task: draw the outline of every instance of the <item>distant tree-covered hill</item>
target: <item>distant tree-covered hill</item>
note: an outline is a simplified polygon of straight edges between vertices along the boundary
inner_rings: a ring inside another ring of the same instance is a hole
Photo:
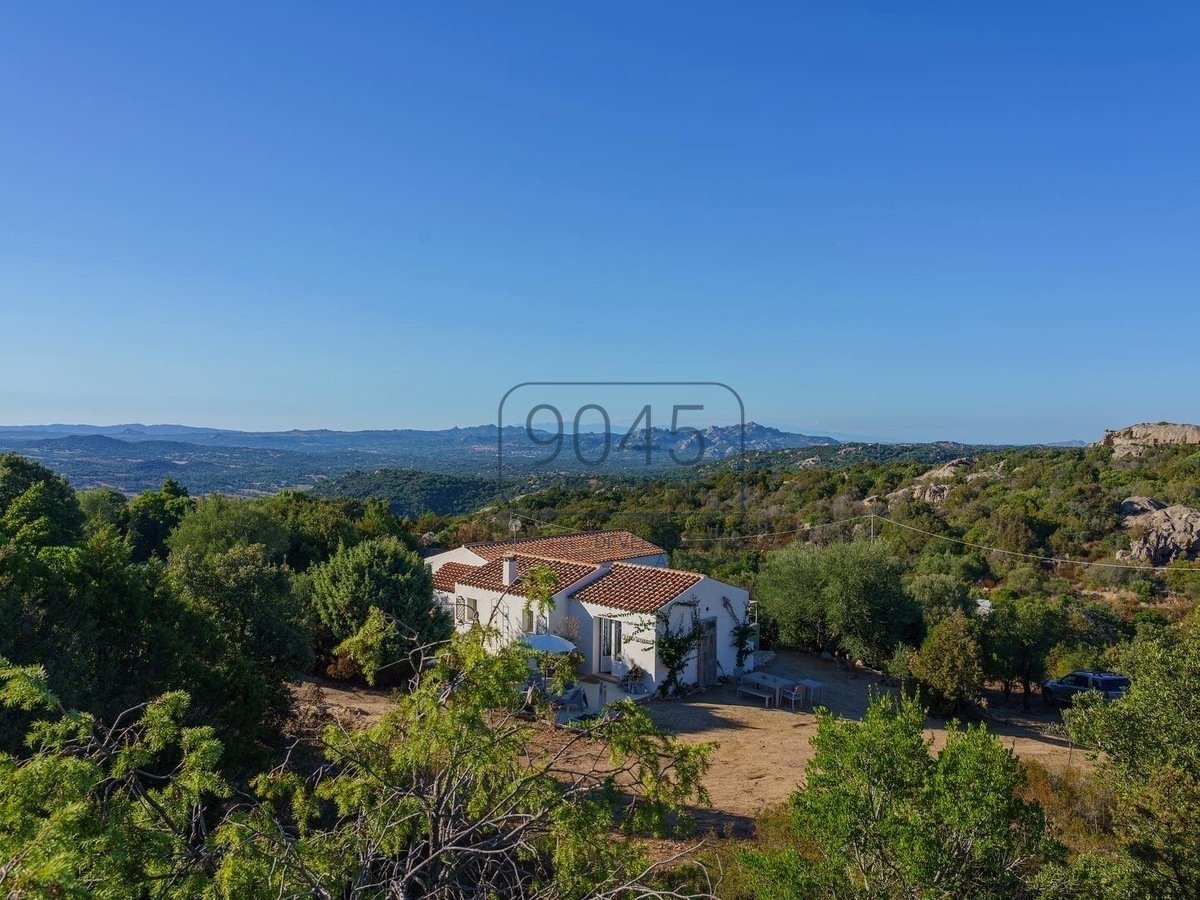
[[[388,502],[392,512],[398,516],[414,519],[424,513],[451,515],[473,512],[496,498],[501,491],[496,479],[491,479],[407,470],[385,469],[372,472],[353,472],[318,485],[313,492],[317,496],[356,499],[382,499]]]
[[[347,454],[316,457],[310,454],[278,449],[195,445],[182,438],[130,440],[99,434],[31,437],[26,434],[0,431],[0,452],[12,451],[34,460],[63,475],[78,489],[105,487],[129,494],[155,489],[167,478],[173,479],[196,495],[217,492],[240,496],[263,496],[287,488],[308,487],[326,478],[363,466],[362,456]]]

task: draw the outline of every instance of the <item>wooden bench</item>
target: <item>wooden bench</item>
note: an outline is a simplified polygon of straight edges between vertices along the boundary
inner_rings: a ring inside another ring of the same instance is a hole
[[[736,692],[739,696],[745,694],[760,698],[764,700],[764,708],[768,708],[775,696],[773,692],[770,693],[755,686],[744,684],[738,684]]]

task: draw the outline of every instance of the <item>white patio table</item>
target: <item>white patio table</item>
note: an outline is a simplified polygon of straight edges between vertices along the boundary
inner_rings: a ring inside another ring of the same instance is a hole
[[[776,707],[778,708],[781,691],[794,685],[797,681],[767,673],[751,672],[743,676],[743,682],[757,685],[763,688],[774,692]]]

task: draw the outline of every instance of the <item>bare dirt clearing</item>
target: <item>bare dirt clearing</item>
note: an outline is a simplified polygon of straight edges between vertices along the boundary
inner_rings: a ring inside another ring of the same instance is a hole
[[[375,723],[394,705],[393,690],[357,686],[347,682],[337,681],[316,677],[306,677],[292,685],[292,694],[297,707],[326,715],[348,727],[365,727]]]

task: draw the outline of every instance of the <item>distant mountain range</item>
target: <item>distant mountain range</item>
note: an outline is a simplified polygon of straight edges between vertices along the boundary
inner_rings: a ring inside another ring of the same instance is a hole
[[[174,440],[196,445],[289,450],[308,452],[332,452],[344,450],[389,451],[425,446],[475,446],[484,442],[495,448],[499,430],[494,424],[434,430],[404,429],[389,430],[337,431],[327,429],[256,432],[165,424],[122,424],[109,426],[52,424],[48,425],[0,425],[0,439],[46,440],[72,436],[102,436],[130,442]],[[744,425],[710,426],[699,434],[710,448],[721,447],[721,455],[737,451],[744,436],[746,450],[772,449],[839,444],[834,438],[790,433],[751,422]],[[681,449],[696,446],[698,439],[691,429],[681,429],[678,433],[654,427],[655,443],[674,444]],[[580,431],[580,439],[589,442],[585,446],[602,446],[604,431]],[[527,437],[524,426],[505,426],[504,439],[519,442]],[[554,434],[547,426],[538,426],[532,430],[541,440]],[[627,436],[623,433],[611,432],[614,445]],[[645,428],[629,439],[635,441],[645,435]]]
[[[833,438],[789,433],[750,422],[745,426],[710,426],[702,431],[653,429],[629,433],[582,432],[577,435],[536,428],[529,432],[523,427],[486,425],[438,430],[405,429],[347,432],[320,429],[279,432],[253,432],[164,424],[0,426],[0,451],[19,452],[67,475],[79,487],[107,486],[130,493],[158,486],[166,477],[174,478],[196,493],[215,491],[253,495],[293,487],[309,487],[350,472],[398,469],[499,478],[517,478],[533,474],[564,475],[657,473],[669,469],[723,461],[743,453],[839,445]]]
[[[435,430],[406,429],[361,431],[307,430],[256,432],[166,424],[0,426],[0,452],[13,451],[38,460],[65,475],[79,488],[107,486],[129,494],[156,487],[171,477],[196,494],[217,491],[240,495],[268,494],[287,488],[311,488],[348,474],[406,470],[487,480],[490,484],[510,480],[546,484],[579,477],[657,475],[737,462],[743,452],[759,465],[836,465],[901,458],[933,462],[972,452],[969,445],[947,442],[922,444],[842,443],[831,437],[796,434],[751,422],[743,426],[711,426],[701,430],[656,428],[628,433],[595,431],[562,434],[550,429],[486,425]],[[415,488],[404,484],[403,496],[423,496],[438,485],[422,483]],[[461,493],[472,500],[486,492],[472,483]],[[370,482],[342,481],[351,496]],[[1055,446],[1083,446],[1083,442],[1064,442]]]

